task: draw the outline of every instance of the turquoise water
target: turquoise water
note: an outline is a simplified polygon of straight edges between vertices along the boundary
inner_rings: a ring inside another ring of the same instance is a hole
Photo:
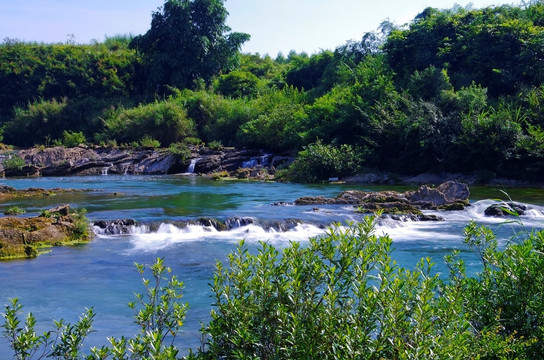
[[[107,344],[106,337],[133,336],[137,330],[133,322],[133,314],[126,304],[134,299],[133,293],[143,290],[133,262],[150,264],[158,257],[165,257],[165,262],[185,284],[184,299],[190,306],[183,334],[178,340],[178,346],[185,349],[199,347],[201,323],[206,322],[211,306],[209,283],[217,260],[223,261],[241,239],[246,239],[251,249],[255,249],[260,241],[267,241],[279,247],[287,246],[291,240],[306,242],[308,237],[323,234],[325,225],[335,222],[357,221],[360,217],[348,206],[273,206],[273,202],[291,202],[302,196],[334,196],[345,189],[380,190],[386,187],[360,186],[284,184],[259,182],[217,181],[191,176],[95,176],[84,177],[5,179],[0,183],[22,189],[30,187],[88,189],[93,190],[39,198],[10,200],[0,204],[0,211],[15,205],[27,210],[27,215],[67,202],[76,208],[85,208],[90,221],[132,218],[143,224],[211,217],[221,220],[237,217],[251,217],[255,223],[223,232],[200,226],[181,228],[165,224],[152,232],[145,226],[135,227],[130,235],[99,235],[90,243],[82,246],[56,248],[36,259],[0,262],[0,302],[5,305],[9,298],[18,297],[27,312],[34,312],[40,329],[51,328],[52,319],[75,322],[86,307],[94,307],[96,314],[93,333],[88,337],[85,348]],[[447,220],[440,222],[405,222],[383,221],[378,224],[376,232],[390,234],[394,242],[394,257],[403,266],[411,267],[423,256],[433,257],[436,272],[444,272],[443,256],[459,248],[472,271],[477,271],[478,263],[474,256],[462,243],[464,225],[471,219],[490,225],[496,230],[501,240],[506,241],[520,228],[504,224],[504,220],[485,217],[482,211],[494,201],[486,199],[505,197],[499,189],[474,188],[472,206],[465,211],[440,214]],[[540,189],[505,189],[513,199],[533,204],[536,210],[521,218],[527,228],[544,228],[544,191]],[[285,232],[269,230],[268,223],[297,218],[301,224]],[[0,339],[0,359],[9,358],[8,344]]]

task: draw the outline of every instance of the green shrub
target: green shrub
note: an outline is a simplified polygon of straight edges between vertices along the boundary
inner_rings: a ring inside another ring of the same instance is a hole
[[[9,208],[4,212],[4,215],[18,215],[26,213],[27,212],[23,209],[17,206],[13,206]]]
[[[501,358],[501,351],[509,352],[518,356],[511,358],[534,359],[544,358],[544,292],[544,231],[523,232],[512,240],[504,249],[500,249],[494,234],[490,229],[484,226],[479,226],[472,220],[465,230],[465,241],[479,256],[484,270],[473,279],[465,275],[461,277],[468,317],[485,351],[485,358]],[[486,347],[486,342],[498,343],[500,348]]]
[[[222,145],[221,141],[215,140],[208,143],[208,148],[212,149],[213,150],[221,150],[223,149],[223,145]]]
[[[173,345],[173,341],[183,324],[188,305],[180,303],[183,284],[171,273],[171,269],[163,265],[163,259],[158,258],[156,262],[148,267],[140,264],[135,264],[140,275],[146,291],[136,294],[136,302],[129,303],[129,307],[135,311],[135,321],[140,328],[140,332],[133,338],[109,338],[111,347],[92,348],[89,357],[83,355],[80,350],[87,335],[91,332],[93,319],[95,315],[92,308],[86,311],[74,326],[61,320],[55,321],[54,330],[46,332],[42,335],[38,335],[35,330],[36,319],[30,312],[27,316],[23,327],[19,315],[22,310],[22,306],[16,298],[11,300],[9,304],[5,306],[5,312],[1,314],[4,320],[2,335],[9,341],[15,359],[26,359],[51,357],[57,359],[105,359],[111,356],[115,359],[177,359],[178,349]],[[150,271],[153,282],[146,278],[146,268]]]
[[[324,144],[319,140],[314,143],[307,146],[299,152],[296,159],[288,168],[287,178],[293,181],[302,182],[311,182],[322,181],[332,177],[340,177],[350,175],[354,175],[360,168],[364,161],[364,152],[356,149],[349,145],[343,145],[336,147]]]
[[[84,134],[81,132],[76,132],[64,130],[62,134],[62,144],[66,147],[76,147],[78,146],[86,143],[86,139]]]
[[[221,76],[217,79],[216,91],[225,96],[236,98],[245,97],[254,97],[257,93],[257,87],[259,80],[255,75],[247,71],[236,70]]]
[[[45,143],[48,137],[57,138],[61,136],[63,129],[66,129],[66,124],[69,123],[70,117],[66,110],[68,106],[68,99],[64,97],[59,100],[54,99],[48,100],[41,99],[33,102],[29,102],[26,107],[16,107],[14,116],[12,120],[6,123],[4,130],[4,135],[7,142],[13,144],[17,144],[21,146],[31,146],[35,143]]]
[[[140,139],[139,144],[142,147],[147,148],[151,148],[155,149],[160,147],[161,143],[157,140],[147,135]]]
[[[374,234],[374,218],[367,217],[363,221],[344,230],[339,228],[331,229],[326,236],[312,239],[306,248],[295,242],[281,252],[267,243],[262,243],[256,255],[251,254],[243,242],[228,258],[228,268],[218,263],[212,286],[214,305],[211,321],[205,330],[209,338],[208,358],[313,359],[354,359],[425,359],[464,358],[473,351],[467,346],[471,336],[469,324],[464,319],[461,293],[455,288],[447,286],[431,273],[432,264],[429,259],[423,259],[413,271],[400,268],[391,257],[391,238]]]
[[[129,109],[121,109],[110,114],[104,121],[104,125],[109,135],[120,143],[139,141],[145,136],[155,139],[163,146],[167,146],[172,143],[181,141],[187,137],[193,136],[195,132],[193,121],[187,117],[187,114],[183,106],[172,101],[163,101],[148,104]]]
[[[8,157],[3,160],[2,162],[4,169],[9,170],[22,170],[22,169],[26,164],[24,159],[23,159],[18,155],[14,153],[10,153],[12,154],[7,154]]]
[[[179,143],[171,143],[168,149],[169,152],[175,155],[178,155],[182,161],[184,161],[191,157],[191,152],[189,148],[186,144],[177,142]]]

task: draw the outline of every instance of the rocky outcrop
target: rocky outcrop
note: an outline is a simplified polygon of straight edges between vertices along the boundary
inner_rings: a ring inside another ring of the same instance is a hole
[[[190,147],[191,157],[186,159],[167,150],[145,149],[93,148],[78,147],[74,148],[53,147],[51,148],[39,148],[11,151],[4,153],[0,152],[0,171],[6,176],[57,176],[80,175],[121,174],[164,174],[185,173],[190,169],[189,165],[193,162],[192,172],[202,174],[210,174],[223,171],[234,174],[239,168],[259,168],[277,166],[291,158],[264,154],[257,151],[228,148],[218,150],[214,150],[203,147]],[[25,164],[22,168],[2,168],[2,159],[10,156],[18,156],[24,160]]]
[[[303,197],[298,199],[293,203],[296,205],[329,205],[333,204],[340,205],[353,205],[358,206],[360,212],[372,212],[380,210],[386,213],[420,213],[421,210],[434,210],[438,209],[451,210],[462,210],[466,204],[467,206],[470,193],[468,186],[466,184],[454,181],[448,181],[435,188],[424,185],[415,191],[409,191],[402,193],[394,191],[368,192],[356,190],[350,190],[342,192],[336,198],[314,197]]]
[[[0,218],[0,259],[7,258],[15,258],[34,257],[38,255],[38,248],[89,241],[90,236],[86,219],[81,215],[69,212],[69,205],[63,205],[58,207],[44,211],[41,216],[28,218],[14,217],[4,217]]]
[[[52,196],[56,194],[75,192],[97,191],[90,189],[70,189],[56,188],[48,189],[38,188],[16,189],[10,186],[4,185],[0,185],[0,199],[3,199],[15,197],[35,197]]]
[[[121,235],[139,232],[155,232],[160,230],[161,226],[168,225],[173,225],[179,229],[183,229],[191,225],[195,225],[213,228],[215,231],[227,231],[250,225],[256,225],[268,231],[273,230],[277,232],[285,232],[290,230],[303,223],[303,221],[298,219],[270,220],[263,221],[248,217],[237,217],[229,218],[223,221],[212,218],[203,217],[195,220],[189,220],[156,222],[147,224],[138,224],[134,219],[98,220],[91,224],[96,235]],[[315,223],[314,225],[324,228],[325,224]]]
[[[527,205],[515,202],[504,202],[500,203],[494,204],[485,209],[484,213],[488,216],[510,216],[523,215],[528,209]]]

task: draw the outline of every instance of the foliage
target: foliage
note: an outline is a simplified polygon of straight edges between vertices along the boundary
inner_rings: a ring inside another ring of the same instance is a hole
[[[191,157],[191,152],[188,146],[184,143],[176,142],[178,143],[173,143],[169,145],[168,151],[171,153],[180,157],[183,162]]]
[[[129,303],[129,307],[135,311],[135,322],[140,328],[140,332],[133,338],[128,338],[123,337],[119,339],[110,338],[111,348],[104,347],[100,349],[94,348],[92,352],[96,359],[103,359],[110,355],[117,359],[135,358],[140,359],[176,359],[179,351],[173,343],[184,322],[188,305],[181,302],[183,283],[178,280],[176,276],[171,274],[171,268],[164,266],[163,258],[157,258],[154,264],[147,266],[140,264],[135,264],[140,275],[146,292],[136,294],[136,301]],[[147,267],[151,274],[149,279],[145,277]]]
[[[333,227],[323,236],[311,239],[306,247],[295,241],[280,251],[264,241],[255,253],[251,253],[243,241],[228,257],[228,267],[218,261],[211,286],[214,303],[210,321],[201,329],[208,342],[196,353],[189,353],[187,359],[252,358],[306,359],[311,358],[417,359],[538,359],[544,356],[543,337],[544,305],[541,301],[544,289],[544,232],[522,232],[505,245],[500,247],[491,230],[470,222],[465,231],[465,243],[479,255],[483,271],[469,276],[457,251],[446,257],[449,274],[433,274],[433,264],[429,258],[422,259],[413,270],[402,268],[392,259],[392,239],[386,235],[377,236],[374,230],[376,216],[366,216],[360,223]],[[184,322],[188,305],[180,303],[182,285],[160,258],[148,268],[152,277],[145,276],[147,266],[136,264],[145,289],[130,306],[135,312],[135,319],[141,330],[134,338],[109,339],[111,345],[92,349],[88,359],[123,359],[134,358],[177,359],[180,355],[174,341]],[[84,358],[80,351],[85,336],[89,333],[94,313],[89,309],[75,325],[56,322],[54,331],[36,335],[34,315],[29,314],[22,325],[19,317],[22,307],[16,298],[5,307],[3,333],[10,343],[15,359],[28,359],[45,357],[75,359]]]
[[[213,150],[221,150],[223,149],[223,145],[222,145],[221,141],[214,140],[209,143],[208,144],[208,148],[212,149]]]
[[[391,258],[391,239],[386,236],[378,237],[373,233],[373,218],[367,217],[359,224],[344,229],[337,227],[323,237],[312,239],[306,248],[295,242],[281,252],[263,242],[257,254],[252,255],[242,241],[235,253],[230,254],[228,268],[218,263],[212,286],[215,304],[211,320],[205,331],[210,335],[207,358],[353,358],[378,359],[382,358],[425,359],[461,358],[469,353],[470,329],[463,317],[462,298],[460,292],[443,284],[436,275],[431,275],[432,264],[429,259],[422,260],[414,270],[401,269]]]
[[[544,50],[541,45],[543,31],[542,24],[535,18],[534,13],[542,13],[542,6],[536,2],[522,8],[506,5],[475,10],[458,7],[443,11],[429,7],[416,17],[407,29],[396,29],[392,31],[384,46],[388,61],[396,72],[406,79],[416,70],[420,71],[430,66],[440,69],[447,69],[456,88],[469,85],[473,81],[492,90],[494,95],[511,93],[528,84],[541,84],[544,74],[536,63]]]
[[[181,141],[186,137],[194,135],[194,124],[187,116],[185,109],[180,105],[171,101],[162,101],[148,104],[129,109],[120,109],[104,120],[104,126],[109,136],[120,142],[140,141],[146,137],[152,138],[158,141],[162,146],[166,146],[172,143]]]
[[[144,137],[143,138],[139,140],[139,144],[141,147],[155,149],[160,147],[161,143],[157,140],[153,138],[148,135],[144,135]]]
[[[14,153],[8,153],[4,156],[8,156],[3,159],[2,164],[5,170],[21,170],[25,165],[26,164],[24,159],[23,159],[18,155]]]
[[[110,357],[117,359],[135,358],[140,359],[176,359],[179,351],[174,344],[176,336],[183,324],[188,305],[180,303],[183,284],[171,273],[171,269],[163,265],[163,259],[159,258],[150,267],[140,264],[135,264],[146,290],[144,294],[136,294],[136,301],[129,304],[129,307],[135,311],[135,320],[141,331],[133,338],[109,339],[111,347],[92,348],[90,356],[84,356],[80,351],[86,337],[91,331],[93,319],[95,315],[92,309],[88,309],[80,318],[76,324],[72,325],[61,320],[54,322],[54,330],[38,335],[35,330],[36,320],[32,313],[28,314],[23,325],[18,315],[22,310],[22,306],[17,299],[12,299],[2,315],[4,319],[2,335],[9,341],[15,359],[41,359],[47,357],[58,359],[106,359]],[[147,267],[152,275],[150,279],[145,276]]]
[[[235,70],[218,78],[216,87],[216,91],[225,96],[229,96],[234,98],[245,97],[254,97],[257,93],[258,78],[253,73],[237,70]]]
[[[13,206],[9,208],[4,212],[4,215],[20,215],[25,213],[27,212],[23,209],[17,206]]]
[[[35,330],[36,320],[32,313],[28,313],[23,325],[19,317],[23,307],[19,302],[17,298],[10,300],[10,304],[5,306],[5,313],[1,313],[4,320],[2,334],[9,342],[14,354],[14,358],[18,360],[49,357],[56,359],[76,359],[82,357],[81,348],[86,337],[90,332],[93,319],[95,315],[92,308],[87,310],[74,325],[64,322],[64,320],[54,321],[54,330],[45,332],[41,335],[38,335]]]
[[[163,147],[195,137],[208,144],[217,141],[226,146],[249,147],[293,154],[319,139],[326,145],[337,147],[348,144],[365,158],[365,166],[378,170],[408,174],[428,172],[483,173],[495,176],[537,181],[544,170],[543,132],[544,126],[544,66],[541,60],[544,56],[544,6],[538,1],[478,9],[456,6],[451,9],[426,8],[406,26],[396,26],[385,20],[376,32],[365,33],[360,41],[350,41],[333,51],[324,51],[311,55],[292,51],[286,56],[279,54],[275,59],[257,54],[238,54],[249,35],[229,32],[223,0],[168,0],[153,14],[150,30],[141,36],[117,35],[89,45],[26,43],[7,38],[0,46],[0,130],[6,143],[18,146],[50,145],[52,139],[62,139],[64,131],[82,135],[98,144],[131,144],[137,147],[146,135],[158,141]]]
[[[151,27],[146,34],[135,37],[129,45],[143,54],[147,77],[148,88],[154,93],[163,93],[166,85],[172,86],[183,89],[193,87],[194,81],[201,78],[209,82],[213,76],[218,74],[222,71],[232,70],[237,62],[237,54],[242,44],[249,39],[249,35],[241,33],[229,33],[230,29],[225,23],[228,14],[223,4],[223,0],[166,0],[162,8],[152,14]]]
[[[76,147],[87,142],[84,134],[81,132],[76,132],[64,130],[62,134],[62,144],[67,147]]]
[[[356,173],[364,161],[364,152],[355,149],[349,145],[343,145],[336,147],[324,144],[319,139],[315,143],[305,146],[303,150],[299,152],[297,158],[289,167],[286,177],[292,180],[302,182],[311,182],[322,181],[332,177],[340,177]]]

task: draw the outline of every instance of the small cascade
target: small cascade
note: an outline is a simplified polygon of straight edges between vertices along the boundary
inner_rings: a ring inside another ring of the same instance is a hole
[[[242,164],[242,168],[253,168],[259,166],[268,166],[269,164],[269,160],[270,154],[264,154],[264,155],[257,157],[253,157],[248,160],[243,162]]]
[[[257,159],[255,158],[251,158],[251,159],[242,163],[242,168],[251,168],[256,167],[259,163]]]
[[[269,160],[270,154],[264,154],[264,155],[260,157],[260,165],[263,166],[268,166],[269,164]]]
[[[101,171],[101,175],[108,175],[110,167],[111,169],[113,165],[109,165],[111,166],[103,167]]]
[[[199,159],[197,158],[193,159],[192,159],[190,163],[186,172],[187,173],[194,173],[195,168],[196,164],[197,163]]]
[[[97,221],[93,223],[93,230],[95,234],[100,235],[115,235],[128,234],[141,233],[143,229],[139,229],[136,224],[135,220],[131,219],[120,219],[116,220],[108,221],[103,220]]]
[[[230,218],[225,221],[225,225],[228,231],[229,230],[249,225],[254,223],[254,221],[252,218],[244,217],[242,218],[236,217],[234,218]]]

